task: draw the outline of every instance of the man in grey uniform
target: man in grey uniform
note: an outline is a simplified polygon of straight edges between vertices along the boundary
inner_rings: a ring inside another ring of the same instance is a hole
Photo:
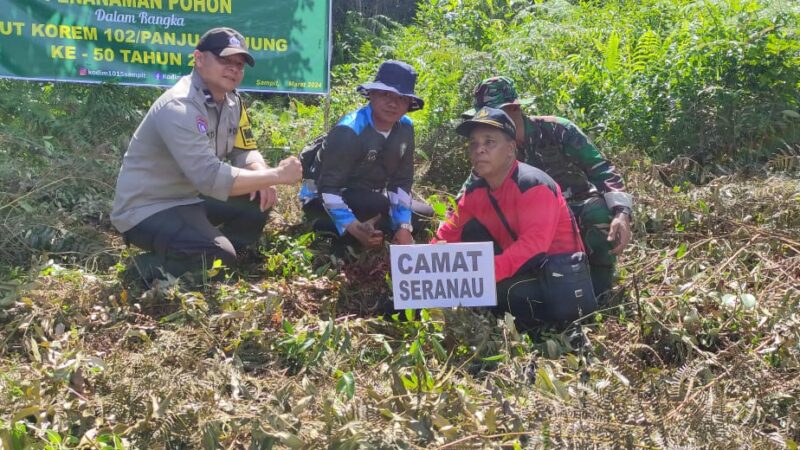
[[[236,261],[237,251],[257,241],[267,220],[268,211],[278,201],[274,185],[295,183],[301,179],[301,164],[294,156],[285,159],[275,168],[269,168],[256,148],[247,114],[236,91],[244,76],[244,64],[254,65],[243,36],[231,28],[213,28],[201,37],[194,52],[194,70],[156,100],[137,129],[124,156],[117,182],[111,220],[128,242],[147,251],[134,261],[146,282],[163,272],[177,276],[209,266],[217,258],[230,268]]]

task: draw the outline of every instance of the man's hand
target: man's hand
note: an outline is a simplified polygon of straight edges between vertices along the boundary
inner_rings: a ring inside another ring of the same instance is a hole
[[[236,196],[249,194],[251,199],[255,199],[254,194],[264,192],[260,199],[262,208],[268,207],[270,202],[274,205],[274,197],[265,191],[278,184],[293,184],[299,182],[302,177],[302,165],[296,157],[292,156],[281,161],[277,167],[273,168],[268,168],[262,163],[258,162],[250,164],[236,176],[229,192],[229,196]]]
[[[404,228],[400,228],[394,233],[394,238],[392,242],[393,244],[402,245],[409,245],[414,244],[413,236],[412,236],[411,232]]]
[[[617,213],[610,224],[607,241],[612,242],[616,241],[617,245],[609,251],[611,252],[609,253],[617,255],[621,254],[630,241],[631,237],[630,217],[624,213]]]
[[[293,184],[299,182],[302,177],[302,166],[298,158],[291,156],[290,157],[283,159],[279,164],[277,168],[280,172],[281,184]]]
[[[275,188],[270,186],[250,193],[249,197],[251,202],[257,198],[261,204],[259,205],[262,212],[273,207],[277,204],[277,192]],[[265,170],[269,169],[263,162],[254,162],[246,166],[246,169],[251,170]]]
[[[384,236],[383,232],[374,228],[374,224],[380,219],[380,215],[378,215],[364,222],[354,221],[347,226],[346,231],[359,241],[363,245],[368,248],[380,246],[383,242]]]
[[[262,212],[275,206],[277,203],[278,198],[276,189],[271,186],[264,189],[250,193],[250,200],[252,201],[258,197],[260,204],[260,209]]]

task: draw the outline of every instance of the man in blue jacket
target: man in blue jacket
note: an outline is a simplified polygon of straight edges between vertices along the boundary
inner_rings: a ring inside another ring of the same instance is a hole
[[[415,143],[413,122],[405,114],[421,109],[425,103],[414,92],[417,75],[411,65],[398,61],[386,61],[380,66],[374,81],[359,86],[357,91],[370,100],[367,105],[345,116],[328,134],[315,159],[315,180],[306,180],[300,194],[305,214],[317,230],[334,229],[339,236],[350,240],[354,239],[365,247],[378,247],[388,235],[395,244],[413,244],[412,232],[419,216],[432,216],[432,209],[424,203],[412,200],[411,193],[413,183]]]

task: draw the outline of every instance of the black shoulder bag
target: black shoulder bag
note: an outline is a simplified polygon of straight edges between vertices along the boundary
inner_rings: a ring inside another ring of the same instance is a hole
[[[589,313],[597,307],[592,284],[587,254],[581,251],[571,253],[563,253],[552,255],[546,255],[545,259],[540,266],[537,274],[542,287],[543,302],[549,304],[562,304],[569,301],[577,303],[583,313]],[[489,200],[512,239],[516,241],[518,237],[512,229],[494,197],[488,192]],[[569,209],[573,234],[576,244],[578,239],[577,224],[571,210]]]

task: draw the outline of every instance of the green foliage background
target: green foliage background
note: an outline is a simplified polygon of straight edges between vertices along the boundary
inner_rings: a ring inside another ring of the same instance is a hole
[[[364,17],[357,11],[336,9],[334,65],[328,116],[323,98],[256,95],[249,97],[260,143],[272,161],[300,150],[305,143],[364,101],[354,92],[357,85],[371,79],[379,62],[392,57],[410,62],[420,72],[418,91],[428,104],[424,110],[411,114],[417,129],[421,184],[453,191],[466,176],[468,166],[452,128],[460,113],[471,106],[471,90],[481,78],[502,73],[515,78],[520,94],[536,99],[530,113],[563,115],[580,124],[610,157],[627,148],[658,163],[684,155],[714,171],[766,161],[787,148],[794,156],[800,139],[800,38],[798,29],[799,5],[785,0],[666,0],[589,2],[500,0],[425,0],[418,2],[416,17],[405,25],[384,16]],[[89,229],[79,236],[62,222],[53,224],[53,211],[75,212],[105,224],[116,169],[127,140],[150,102],[160,90],[111,86],[50,85],[4,80],[0,81],[0,187],[0,212],[8,218],[0,249],[3,263],[25,265],[36,250],[61,251],[80,258],[95,239]],[[35,227],[13,218],[38,213],[43,217]]]
[[[371,77],[380,61],[391,58],[406,60],[420,71],[418,91],[430,107],[411,115],[417,125],[421,156],[430,162],[429,182],[453,188],[467,171],[460,154],[451,152],[460,145],[451,130],[454,119],[471,106],[470,92],[480,79],[502,73],[516,80],[520,94],[536,99],[530,113],[565,116],[575,121],[611,155],[621,148],[633,148],[659,162],[684,155],[704,164],[742,165],[767,161],[777,150],[800,143],[798,132],[800,99],[800,37],[797,32],[800,9],[795,1],[701,1],[667,0],[590,2],[489,0],[419,1],[416,19],[405,27],[384,16],[365,18],[353,12],[346,17],[345,27],[337,29],[337,64],[333,70],[334,87],[331,122],[360,102],[353,89]],[[315,134],[323,129],[319,107],[294,111],[293,122],[307,118],[304,130]],[[281,136],[280,144],[300,148],[307,138],[303,135]]]

